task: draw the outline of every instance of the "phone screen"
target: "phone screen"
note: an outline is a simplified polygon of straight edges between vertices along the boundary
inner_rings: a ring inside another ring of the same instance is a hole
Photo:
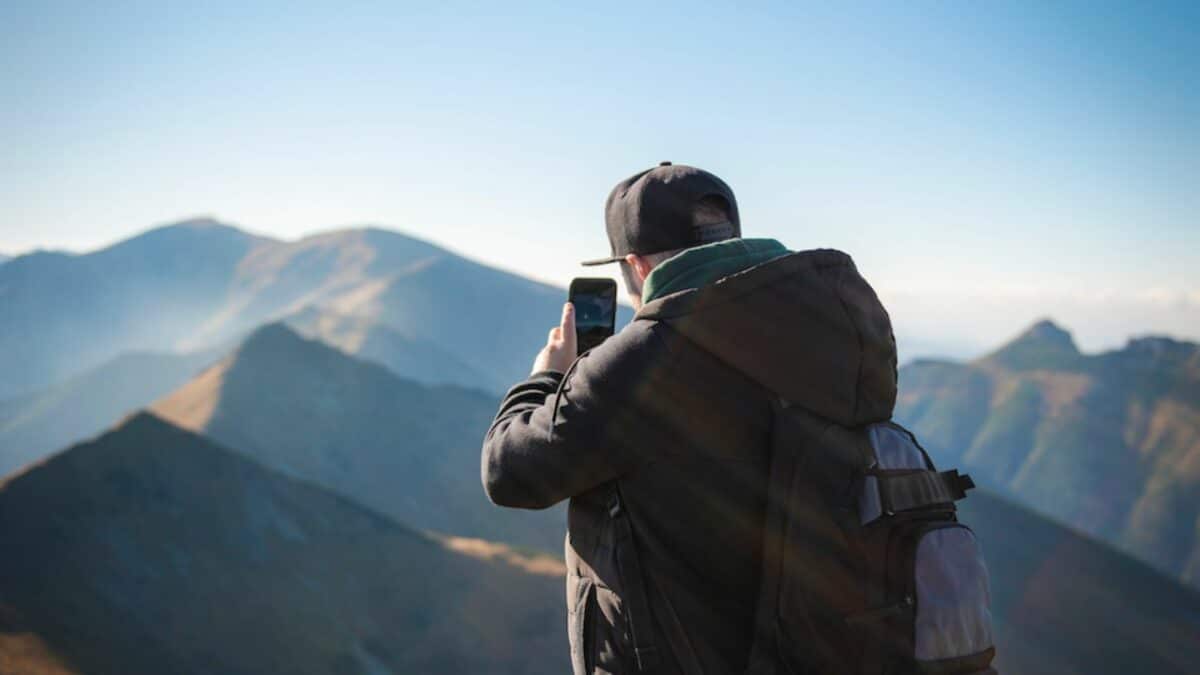
[[[617,290],[615,280],[604,278],[576,278],[570,283],[569,300],[575,307],[575,316],[578,353],[582,353],[597,346],[614,333]]]

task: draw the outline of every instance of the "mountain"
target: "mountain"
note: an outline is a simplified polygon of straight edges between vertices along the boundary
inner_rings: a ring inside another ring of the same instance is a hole
[[[561,565],[484,542],[435,537],[415,531],[314,486],[281,475],[147,413],[138,413],[99,438],[73,447],[0,483],[0,668],[3,672],[138,673],[560,673],[567,667]]]
[[[215,351],[206,351],[183,354],[140,352],[123,354],[93,369],[39,392],[0,402],[0,476],[74,442],[98,433],[126,414],[144,406],[184,384],[215,357]]]
[[[272,242],[210,220],[193,220],[149,231],[99,251],[83,255],[41,251],[20,256],[0,266],[0,373],[0,399],[38,390],[96,366],[124,352],[140,350],[168,351],[195,331],[197,317],[205,317],[221,309],[239,264],[255,248]]]
[[[323,486],[405,523],[426,529],[508,542],[555,552],[561,550],[565,529],[564,507],[538,512],[520,512],[494,507],[484,495],[480,482],[480,444],[498,406],[497,396],[453,386],[427,386],[399,377],[379,365],[358,360],[320,342],[303,338],[278,322],[257,330],[231,354],[152,406],[156,414],[184,428],[204,434],[288,475]]]
[[[536,352],[545,342],[545,334],[558,320],[567,291],[470,261],[426,242],[385,229],[363,228],[329,232],[256,250],[241,263],[223,310],[209,319],[193,337],[193,344],[200,344],[314,307],[339,315],[355,317],[354,333],[362,334],[373,325],[385,328],[369,357],[384,363],[410,361],[414,342],[439,357],[435,365],[447,372],[481,373],[486,381],[457,381],[464,385],[502,391],[525,375]],[[627,321],[631,313],[623,307],[619,317]],[[398,344],[400,355],[388,354]],[[395,340],[397,333],[408,340]]]
[[[207,348],[238,337],[266,322],[297,316],[312,308],[353,319],[333,335],[346,348],[346,330],[365,337],[368,358],[404,366],[422,358],[433,359],[411,375],[422,379],[431,370],[483,380],[455,383],[501,391],[524,375],[549,328],[557,321],[566,291],[464,259],[432,244],[388,230],[373,227],[326,232],[290,242],[259,237],[211,220],[195,220],[161,227],[87,255],[41,252],[21,256],[0,267],[0,371],[7,375],[0,383],[0,399],[39,390],[130,350],[187,351]],[[632,313],[622,306],[619,319],[626,322]]]
[[[1200,658],[1200,594],[1108,546],[1071,531],[1042,516],[986,491],[975,490],[959,506],[961,519],[972,527],[982,544],[991,577],[992,610],[998,648],[997,663],[999,672],[1026,675],[1089,675],[1140,672],[1191,674]]]
[[[303,336],[318,340],[359,358],[378,363],[407,378],[427,384],[459,384],[495,391],[504,391],[513,382],[504,382],[467,364],[449,352],[430,342],[411,337],[390,326],[365,317],[310,306],[283,319],[287,325]]]
[[[566,669],[561,564],[488,542],[419,533],[307,482],[296,481],[143,411],[93,441],[78,445],[0,483],[0,540],[8,554],[0,557],[0,672],[90,673],[423,672],[551,673]],[[961,515],[981,538],[991,571],[1000,671],[1028,675],[1100,675],[1132,672],[1189,673],[1200,656],[1200,596],[1146,566],[1003,499],[976,491],[962,504]]]
[[[343,229],[288,242],[256,236],[212,220],[198,219],[161,227],[84,256],[42,251],[19,257],[0,267],[0,414],[0,472],[97,430],[126,410],[148,403],[144,398],[85,394],[80,382],[101,383],[89,374],[130,352],[198,353],[236,343],[262,324],[282,319],[303,333],[425,384],[454,384],[499,393],[525,375],[550,326],[558,320],[565,291],[472,262],[426,242],[380,228]],[[3,410],[24,420],[30,408],[51,413],[6,429]],[[86,404],[44,407],[45,398],[65,400],[73,389]],[[134,382],[135,366],[114,381]],[[630,309],[619,308],[620,322],[629,321]],[[171,378],[154,376],[160,385]]]
[[[0,264],[2,264],[13,257],[2,253],[0,253]]]
[[[968,468],[977,481],[1080,530],[1108,541],[1170,574],[1200,586],[1200,345],[1159,337],[1133,339],[1122,349],[1091,355],[1080,353],[1068,332],[1044,320],[988,356],[966,363],[926,360],[913,362],[901,369],[896,419],[915,431],[940,465]]]

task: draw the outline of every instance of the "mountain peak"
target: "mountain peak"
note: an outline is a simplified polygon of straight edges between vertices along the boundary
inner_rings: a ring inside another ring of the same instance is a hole
[[[249,334],[241,344],[238,351],[268,349],[293,348],[301,344],[311,342],[300,335],[283,321],[275,321],[261,326]]]
[[[162,226],[163,227],[190,228],[194,229],[217,228],[232,228],[232,226],[222,223],[212,216],[203,215],[195,217],[188,218]]]
[[[1081,354],[1071,334],[1050,319],[1044,318],[1035,323],[1011,341],[983,360],[1015,370],[1052,369],[1069,368],[1080,358]]]
[[[114,427],[113,431],[160,433],[179,429],[151,411],[143,408],[135,411],[127,415]]]
[[[1193,352],[1200,348],[1199,344],[1162,335],[1146,335],[1130,338],[1127,343],[1125,349],[1129,351],[1156,354],[1167,352]]]
[[[189,448],[198,443],[209,444],[198,436],[167,421],[150,411],[142,409],[128,415],[96,437],[81,441],[9,475],[0,482],[0,492],[11,491],[16,486],[40,485],[62,481],[73,483],[85,476],[95,475],[97,467],[143,467],[147,462],[158,461],[158,455],[164,448],[177,449]],[[103,452],[97,453],[97,448],[104,448]],[[34,492],[43,491],[38,487]]]
[[[1072,335],[1049,318],[1043,318],[1035,323],[1017,338],[1014,342],[1031,341],[1054,345],[1079,353],[1074,341]]]
[[[301,371],[316,372],[334,368],[345,362],[358,363],[355,359],[319,341],[308,339],[282,321],[277,321],[260,326],[245,337],[225,361],[226,378],[229,372],[246,368],[256,371],[265,368],[269,372],[281,375],[291,374],[283,380],[288,381]]]
[[[251,247],[258,243],[272,240],[204,216],[156,226],[93,252],[88,255],[120,265],[133,265],[145,260],[175,265],[178,261],[194,261],[194,265],[211,265],[216,261],[221,261],[222,265],[232,265],[242,258]]]
[[[1121,363],[1138,370],[1151,369],[1167,370],[1180,377],[1189,378],[1193,381],[1200,380],[1200,344],[1160,335],[1145,335],[1129,339],[1124,348],[1104,355],[1115,363]]]
[[[221,222],[214,218],[207,216],[201,216],[168,223],[152,227],[131,238],[136,239],[148,236],[172,236],[167,233],[213,233],[222,232],[245,237],[252,237],[236,226]]]

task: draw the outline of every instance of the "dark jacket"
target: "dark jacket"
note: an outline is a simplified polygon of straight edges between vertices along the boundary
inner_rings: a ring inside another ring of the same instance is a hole
[[[657,673],[718,674],[742,672],[750,652],[761,561],[760,551],[773,392],[847,427],[890,418],[896,391],[896,350],[887,314],[848,256],[834,250],[789,253],[702,287],[676,292],[646,304],[624,330],[577,360],[566,374],[539,373],[514,387],[506,397],[483,445],[482,478],[489,498],[502,506],[541,509],[570,497],[567,547],[569,631],[575,673],[632,673],[625,593],[617,566],[616,538],[609,510],[614,481],[619,485],[643,570],[657,645],[666,656]]]

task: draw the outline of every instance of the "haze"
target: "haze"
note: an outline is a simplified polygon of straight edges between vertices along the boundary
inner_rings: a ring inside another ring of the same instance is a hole
[[[259,233],[290,239],[335,227],[375,223],[420,236],[486,263],[563,286],[582,271],[575,262],[608,252],[602,224],[602,200],[615,181],[664,159],[701,166],[722,175],[738,193],[746,236],[776,236],[795,249],[830,245],[850,252],[887,302],[908,355],[974,356],[1045,315],[1071,327],[1084,350],[1119,346],[1132,334],[1158,333],[1200,339],[1200,86],[1200,8],[1188,2],[1100,8],[1092,3],[860,4],[851,9],[778,4],[736,8],[656,3],[580,8],[548,4],[399,6],[208,3],[202,10],[133,2],[121,6],[12,1],[0,8],[0,76],[7,104],[0,107],[0,253],[12,255],[43,248],[89,251],[162,223],[205,213]]]

